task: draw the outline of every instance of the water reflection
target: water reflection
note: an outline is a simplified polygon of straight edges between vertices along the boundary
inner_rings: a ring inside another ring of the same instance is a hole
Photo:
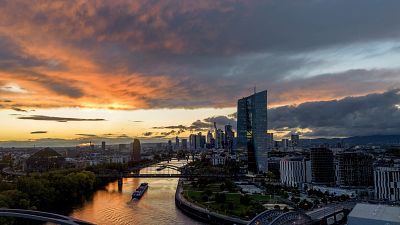
[[[178,182],[178,178],[124,178],[122,186],[116,181],[107,185],[105,190],[100,190],[95,193],[92,200],[85,203],[81,208],[74,210],[70,216],[98,224],[104,225],[137,224],[202,224],[185,215],[176,208],[174,201],[175,190]],[[131,193],[143,182],[149,183],[149,189],[139,201],[131,200]],[[156,170],[157,166],[150,170],[160,172]]]

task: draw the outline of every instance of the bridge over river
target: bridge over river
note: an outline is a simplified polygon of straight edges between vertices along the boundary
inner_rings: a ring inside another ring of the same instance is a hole
[[[219,174],[211,173],[213,174],[197,173],[193,172],[185,166],[187,165],[188,161],[184,160],[180,161],[173,160],[175,161],[167,161],[153,164],[144,168],[141,167],[131,168],[129,170],[121,172],[113,170],[103,171],[95,175],[101,177],[124,178],[191,178],[208,177],[229,178],[234,176],[223,174]]]

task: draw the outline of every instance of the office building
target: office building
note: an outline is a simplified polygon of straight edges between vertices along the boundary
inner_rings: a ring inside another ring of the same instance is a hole
[[[197,134],[191,134],[189,137],[189,142],[191,150],[196,150],[203,149],[205,147],[206,141],[206,137],[202,135],[202,133],[201,132],[196,135]]]
[[[274,148],[274,138],[273,133],[267,133],[267,149],[269,149],[269,150]]]
[[[282,139],[282,145],[281,145],[284,150],[285,148],[285,150],[289,148],[289,142],[290,144],[289,139]]]
[[[237,141],[238,146],[247,150],[248,166],[249,172],[258,173],[266,172],[268,167],[267,165],[268,151],[267,144],[268,140],[267,133],[268,128],[267,123],[267,91],[261,91],[263,92],[256,93],[248,97],[238,100],[237,113],[238,117],[237,122],[237,130],[238,134]]]
[[[344,152],[339,154],[338,155],[338,178],[340,186],[359,188],[362,187],[368,187],[373,186],[373,157],[369,154],[361,152]]]
[[[102,141],[101,149],[104,151],[105,149],[106,151],[106,142],[104,141]]]
[[[181,142],[181,146],[183,150],[186,150],[188,147],[187,139],[182,139]]]
[[[176,149],[179,148],[180,144],[180,141],[178,136],[176,136],[175,141],[175,147]]]
[[[132,144],[132,156],[131,154],[132,161],[140,161],[141,159],[141,145],[139,140],[138,139],[134,139],[134,142]]]
[[[233,154],[233,147],[234,137],[234,133],[231,125],[226,125],[225,128],[225,142],[224,140],[225,149],[231,154]]]
[[[311,182],[311,162],[303,157],[286,157],[280,160],[280,173],[281,183],[287,186],[298,187],[300,187],[302,184]]]
[[[299,146],[299,142],[300,138],[298,134],[291,134],[291,147],[297,147]]]
[[[396,201],[400,201],[400,166],[398,165],[393,166],[395,167],[376,167],[374,170],[374,180],[375,194],[376,198],[381,200]]]
[[[206,140],[206,144],[212,145],[211,144],[213,140],[213,135],[211,131],[208,131]]]
[[[310,154],[311,162],[312,178],[312,182],[315,184],[327,185],[331,185],[335,182],[334,159],[333,152],[330,150],[326,148],[312,148]]]

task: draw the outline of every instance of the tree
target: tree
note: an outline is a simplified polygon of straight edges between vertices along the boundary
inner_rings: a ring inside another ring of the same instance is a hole
[[[219,203],[224,203],[226,201],[226,197],[225,193],[216,193],[215,196],[215,201]]]
[[[240,198],[240,203],[246,205],[248,205],[250,203],[251,199],[249,195],[245,194],[243,195],[241,195]]]
[[[312,203],[308,201],[306,199],[302,200],[299,204],[299,207],[305,210],[307,210],[311,209],[313,205],[312,204]]]
[[[294,197],[292,197],[291,200],[293,202],[296,204],[300,202],[300,198]]]

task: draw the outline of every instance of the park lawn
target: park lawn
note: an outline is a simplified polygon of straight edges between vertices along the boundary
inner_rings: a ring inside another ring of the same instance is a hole
[[[232,216],[248,219],[250,219],[245,217],[251,209],[251,204],[245,205],[240,203],[240,199],[241,193],[225,193],[226,199],[225,203],[219,203],[214,201],[206,202],[203,201],[202,196],[203,191],[185,190],[184,193],[185,198],[194,203],[202,207],[204,207],[216,212],[227,215]],[[269,196],[255,195],[251,195],[251,199],[260,203],[264,203],[270,200]],[[212,193],[215,195],[215,192]]]
[[[184,184],[183,187],[184,190],[193,190],[197,191],[210,190],[214,192],[219,192],[221,191],[220,187],[222,183],[210,183],[212,184],[208,184],[204,187],[194,187],[190,184]]]

